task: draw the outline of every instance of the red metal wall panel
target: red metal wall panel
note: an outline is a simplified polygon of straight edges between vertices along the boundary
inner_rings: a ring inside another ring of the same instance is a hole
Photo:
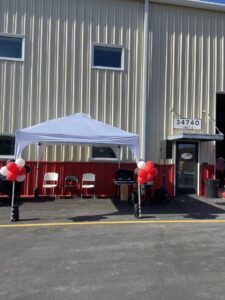
[[[69,175],[74,175],[78,178],[79,182],[79,190],[83,172],[84,173],[96,173],[96,195],[101,196],[110,196],[115,194],[115,187],[113,181],[115,177],[116,170],[118,169],[118,163],[101,163],[91,162],[87,163],[83,162],[40,162],[39,167],[38,185],[40,195],[43,192],[41,188],[43,181],[43,175],[45,172],[49,172],[53,171],[59,173],[59,186],[57,194],[62,195],[63,193],[63,188],[64,178]],[[31,167],[31,171],[27,177],[23,187],[22,194],[29,195],[33,195],[34,190],[35,186],[36,176],[36,162],[29,162],[29,166]],[[121,163],[120,168],[127,168],[133,171],[136,166],[134,163],[126,164]]]
[[[39,195],[43,194],[44,191],[41,189],[43,181],[43,176],[45,172],[59,172],[59,187],[57,191],[57,195],[63,195],[63,188],[64,178],[69,175],[75,175],[81,183],[82,174],[88,172],[96,174],[96,195],[101,197],[115,195],[115,186],[113,180],[115,177],[116,170],[118,169],[118,163],[90,162],[54,162],[39,162],[38,181]],[[158,169],[159,175],[155,179],[154,187],[158,187],[163,186],[163,174],[165,177],[165,186],[168,192],[172,195],[174,194],[174,165],[163,165],[157,164],[154,166]],[[34,189],[36,184],[37,161],[31,161],[26,163],[30,166],[30,173],[28,173],[26,179],[23,184],[21,194],[29,196],[34,195]],[[121,163],[119,168],[131,169],[133,172],[136,167],[136,163]],[[0,165],[2,166],[6,162],[1,162]]]
[[[172,165],[155,164],[155,166],[157,169],[159,173],[159,175],[155,178],[154,185],[155,189],[157,187],[165,187],[168,193],[172,196],[174,195],[174,165],[170,164]]]
[[[204,164],[200,166],[200,196],[204,196],[205,194],[205,183],[206,179],[215,178],[214,169],[214,165],[208,165],[208,164],[206,165]]]

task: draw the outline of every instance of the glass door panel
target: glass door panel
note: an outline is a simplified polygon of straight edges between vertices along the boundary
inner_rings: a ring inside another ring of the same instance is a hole
[[[197,189],[197,166],[198,150],[197,143],[191,143],[179,142],[178,144],[177,142],[176,159],[176,186],[177,192],[191,192],[195,193]]]

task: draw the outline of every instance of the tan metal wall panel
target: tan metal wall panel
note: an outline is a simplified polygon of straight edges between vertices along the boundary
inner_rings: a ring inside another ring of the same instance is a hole
[[[143,25],[143,2],[127,0],[0,0],[0,33],[25,35],[25,62],[18,62],[0,61],[0,82],[1,86],[0,97],[1,113],[0,132],[13,132],[17,129],[29,126],[50,119],[81,111],[88,113],[94,118],[138,134],[141,122],[141,100]],[[118,71],[91,69],[91,47],[93,42],[122,45],[125,49],[125,71]],[[54,146],[48,149],[45,158],[55,160],[88,160],[88,148],[81,149],[66,147],[56,150]],[[29,159],[36,159],[35,150],[31,146],[25,155]],[[129,161],[133,157],[125,151],[125,159]]]
[[[182,117],[191,118],[198,118],[202,119],[202,133],[215,133],[215,126],[203,112],[204,109],[215,119],[215,95],[216,91],[224,91],[225,87],[224,70],[224,36],[225,14],[220,12],[161,4],[151,3],[150,8],[149,37],[149,95],[147,112],[150,122],[147,129],[147,152],[148,157],[156,161],[159,161],[159,143],[160,139],[166,139],[168,135],[178,133],[178,130],[173,129],[173,114],[171,111],[172,107],[175,113]]]

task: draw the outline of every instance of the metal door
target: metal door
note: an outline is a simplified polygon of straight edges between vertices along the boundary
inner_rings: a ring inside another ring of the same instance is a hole
[[[194,143],[188,142],[177,142],[176,147],[176,189],[177,193],[196,193],[197,189],[197,171],[198,151],[198,144],[193,142]]]

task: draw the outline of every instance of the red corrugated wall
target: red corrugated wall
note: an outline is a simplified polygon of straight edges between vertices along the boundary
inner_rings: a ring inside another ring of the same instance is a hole
[[[157,177],[155,178],[154,183],[154,188],[161,187],[165,187],[168,193],[172,196],[174,195],[174,165],[167,165],[157,164],[155,165],[159,173]]]
[[[214,165],[201,165],[200,168],[200,196],[204,196],[205,194],[205,183],[206,179],[215,178],[214,169]]]
[[[49,172],[53,171],[59,173],[59,187],[57,191],[58,196],[63,194],[63,182],[65,177],[69,175],[75,175],[78,179],[80,183],[81,181],[82,174],[88,172],[96,174],[96,196],[110,196],[115,195],[115,186],[113,180],[115,177],[116,170],[118,169],[118,163],[89,162],[88,163],[82,162],[51,162],[40,162],[39,167],[38,186],[39,190],[39,194],[42,194],[43,192],[41,188],[43,181],[43,175],[45,172]],[[168,192],[172,195],[174,194],[174,165],[161,165],[157,164],[154,166],[158,169],[159,175],[155,179],[154,187],[159,187],[163,185],[163,174],[165,177],[165,186]],[[26,179],[23,184],[21,194],[29,196],[34,194],[34,190],[36,181],[37,161],[31,161],[27,163],[31,170],[27,175]],[[136,167],[136,163],[121,163],[119,168],[129,169],[133,171]],[[1,162],[1,166],[5,163]]]

